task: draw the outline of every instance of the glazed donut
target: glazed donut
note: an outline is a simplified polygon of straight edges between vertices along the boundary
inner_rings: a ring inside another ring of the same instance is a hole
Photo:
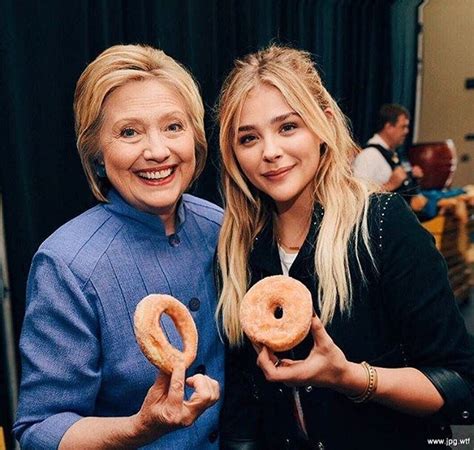
[[[262,344],[276,352],[287,351],[299,344],[308,334],[311,324],[313,309],[311,293],[301,282],[288,276],[278,275],[264,278],[251,287],[242,299],[240,307],[240,320],[243,331],[252,342]]]
[[[146,297],[140,301],[136,308],[134,316],[134,326],[136,338],[141,350],[148,360],[162,371],[171,374],[176,362],[184,360],[186,369],[191,365],[195,358],[197,353],[198,335],[195,323],[191,315],[185,306],[175,298],[169,295],[153,294]],[[171,345],[164,333],[160,323],[160,318],[163,313],[168,314],[173,321],[182,339],[184,349],[182,352]]]

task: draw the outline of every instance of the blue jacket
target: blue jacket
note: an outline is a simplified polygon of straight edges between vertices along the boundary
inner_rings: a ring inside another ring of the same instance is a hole
[[[137,303],[150,293],[169,293],[189,307],[199,332],[198,355],[186,374],[205,373],[223,385],[224,369],[223,346],[219,339],[214,316],[216,293],[214,281],[213,261],[223,210],[208,202],[185,194],[178,208],[179,221],[174,235],[166,236],[161,220],[156,216],[136,210],[124,201],[116,192],[111,191],[108,204],[100,204],[65,224],[43,243],[34,257],[28,282],[26,312],[20,341],[22,372],[18,414],[14,432],[23,449],[56,449],[65,431],[80,418],[88,416],[130,416],[138,411],[147,392],[156,379],[157,370],[142,354],[136,342],[133,327],[133,316]],[[191,427],[173,432],[144,448],[152,449],[218,449],[217,436],[220,402],[205,412]],[[161,322],[172,345],[181,347],[180,339],[169,317],[164,316]]]

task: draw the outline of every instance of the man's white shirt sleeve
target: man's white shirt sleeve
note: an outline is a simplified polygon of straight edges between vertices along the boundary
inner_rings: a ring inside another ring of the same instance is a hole
[[[391,167],[377,149],[373,147],[368,147],[357,155],[353,163],[353,170],[356,177],[368,180],[377,183],[381,185],[387,183],[392,173]]]

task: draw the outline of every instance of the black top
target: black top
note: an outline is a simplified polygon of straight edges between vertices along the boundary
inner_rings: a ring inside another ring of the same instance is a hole
[[[446,264],[434,245],[434,239],[421,225],[402,199],[396,194],[373,195],[369,212],[369,233],[379,273],[374,270],[366,251],[360,250],[361,260],[367,279],[365,284],[358,272],[353,251],[350,256],[352,280],[352,308],[350,316],[338,313],[325,329],[351,362],[366,361],[375,366],[394,368],[408,366],[417,368],[429,377],[446,401],[440,412],[428,418],[419,418],[401,413],[373,402],[355,404],[341,394],[329,389],[310,386],[298,388],[310,441],[308,448],[340,449],[428,449],[438,448],[426,440],[450,436],[449,423],[473,424],[474,408],[474,343],[466,330],[448,282]],[[256,353],[247,339],[242,348],[227,350],[225,394],[221,425],[223,449],[301,449],[308,445],[302,441],[294,418],[292,389],[280,383],[268,383],[256,363]],[[266,227],[256,240],[250,256],[251,286],[264,277],[282,273],[277,247],[270,227]],[[318,314],[317,280],[314,274],[314,244],[323,209],[317,205],[309,234],[288,274],[305,284],[312,294],[314,307]],[[305,358],[314,343],[309,336],[287,356],[297,360]]]

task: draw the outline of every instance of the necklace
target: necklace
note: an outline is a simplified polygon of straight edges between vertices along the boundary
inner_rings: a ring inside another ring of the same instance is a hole
[[[301,248],[304,241],[304,239],[300,246],[294,245],[289,245],[287,244],[280,238],[278,230],[278,226],[277,226],[275,232],[278,244],[282,247],[286,248],[287,250],[294,251],[298,252]],[[296,242],[300,242],[303,237],[306,236],[307,232],[308,232],[312,216],[312,214],[310,214],[305,224],[301,229],[297,236],[291,241]]]
[[[277,240],[280,246],[292,251],[299,251],[301,248],[301,246],[290,246],[286,244],[279,238],[277,238]]]

